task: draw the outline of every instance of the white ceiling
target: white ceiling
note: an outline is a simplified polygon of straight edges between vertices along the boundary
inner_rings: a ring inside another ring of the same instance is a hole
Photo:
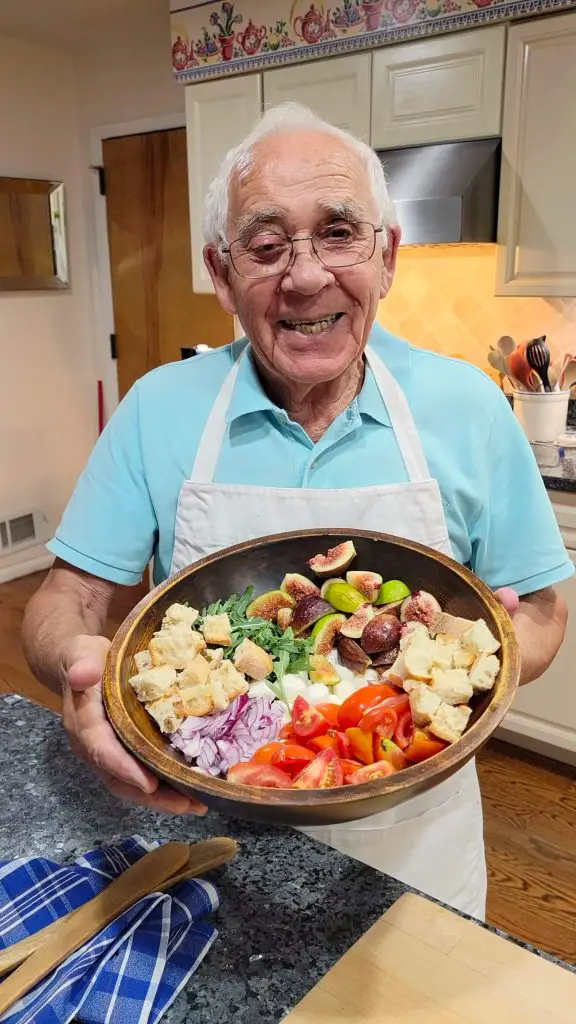
[[[111,24],[121,25],[139,18],[146,17],[146,11],[153,7],[165,9],[167,22],[169,18],[169,6],[167,0],[0,0],[0,34],[10,35],[33,41],[42,41],[58,45],[70,46],[80,43],[89,47],[90,41],[110,33]]]

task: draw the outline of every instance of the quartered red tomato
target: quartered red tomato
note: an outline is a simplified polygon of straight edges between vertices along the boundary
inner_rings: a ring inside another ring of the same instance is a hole
[[[407,767],[408,762],[401,748],[394,743],[391,739],[386,736],[381,736],[377,728],[374,739],[374,755],[376,761],[385,761],[391,764],[397,771]]]
[[[336,732],[332,730],[325,735],[316,737],[308,741],[308,746],[315,751],[320,751],[324,749],[331,749],[339,756],[339,746]]]
[[[428,730],[415,728],[409,745],[404,750],[404,754],[408,761],[416,763],[425,760],[444,749],[448,744],[433,736]]]
[[[356,727],[368,709],[388,697],[398,696],[398,689],[386,683],[376,683],[371,685],[360,688],[348,697],[339,708],[338,722],[340,729],[345,730],[351,727]]]
[[[396,769],[387,761],[381,761],[363,766],[359,769],[346,777],[346,783],[353,785],[358,784],[389,776],[395,773]]]
[[[386,707],[381,703],[369,709],[364,715],[360,721],[359,728],[367,733],[373,733],[376,728],[382,731],[382,735],[386,735],[391,738],[395,731],[398,719],[396,710],[392,707]]]
[[[341,758],[340,763],[346,780],[346,777],[362,767],[360,762],[350,759],[346,759]]]
[[[344,780],[344,775],[341,763],[333,750],[325,749],[319,753],[311,763],[304,768],[294,781],[294,788],[301,789],[320,789],[341,786]]]
[[[281,744],[279,749],[273,754],[272,764],[280,768],[292,778],[299,774],[306,765],[314,760],[315,753],[302,745],[295,743],[286,742]]]
[[[410,707],[398,714],[398,722],[393,737],[394,741],[401,749],[405,749],[409,744],[412,738],[414,731],[414,725]]]
[[[340,705],[328,703],[321,703],[316,705],[315,704],[317,710],[328,720],[330,727],[336,729],[338,726],[338,716],[340,709]]]
[[[341,759],[345,759],[351,757],[351,748],[350,741],[345,732],[339,731],[336,733],[338,745],[338,753]]]
[[[374,759],[373,748],[373,735],[364,731],[357,727],[351,727],[346,730],[346,735],[350,743],[350,751],[353,759],[359,760],[363,764],[368,764],[372,763]]]
[[[278,768],[271,765],[260,765],[249,763],[240,763],[230,768],[227,774],[227,781],[237,784],[269,788],[291,788],[292,784],[291,780],[287,774]]]
[[[294,728],[292,722],[290,722],[281,727],[279,734],[279,739],[294,739],[295,735]]]
[[[302,696],[298,695],[294,702],[292,712],[292,722],[295,734],[300,739],[305,740],[309,740],[326,733],[330,727],[328,720],[323,716],[319,710],[308,703]]]

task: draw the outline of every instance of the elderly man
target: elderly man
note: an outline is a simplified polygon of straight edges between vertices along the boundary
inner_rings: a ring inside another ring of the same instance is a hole
[[[243,144],[228,154],[206,198],[206,260],[221,305],[240,318],[247,337],[222,349],[153,371],[132,387],[99,440],[49,548],[56,556],[55,566],[27,609],[23,635],[30,665],[39,678],[63,692],[65,724],[76,752],[96,769],[113,792],[162,811],[199,813],[203,809],[160,784],[117,743],[104,715],[99,684],[108,644],[102,635],[114,586],[139,582],[153,554],[155,582],[213,551],[258,535],[311,526],[382,530],[428,544],[470,566],[496,590],[513,615],[522,651],[524,683],[539,676],[553,660],[563,638],[567,611],[552,587],[573,572],[531,452],[503,395],[477,368],[414,348],[374,325],[377,306],[391,287],[400,235],[378,158],[368,147],[295,105],[269,111]],[[483,915],[486,883],[480,797],[473,763],[445,783],[393,810],[350,825],[310,830],[310,834],[472,914]]]

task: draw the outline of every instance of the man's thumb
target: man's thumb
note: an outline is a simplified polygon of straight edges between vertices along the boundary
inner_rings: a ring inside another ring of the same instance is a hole
[[[68,654],[66,669],[67,679],[71,688],[76,691],[82,691],[88,689],[101,681],[107,654],[111,643],[106,638],[97,636],[93,637],[86,636],[76,638]]]

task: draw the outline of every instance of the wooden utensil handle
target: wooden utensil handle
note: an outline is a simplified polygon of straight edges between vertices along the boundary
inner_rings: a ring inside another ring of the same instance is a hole
[[[168,878],[183,868],[189,859],[190,849],[187,844],[171,842],[148,853],[112,882],[105,890],[74,913],[59,921],[52,934],[52,941],[44,944],[35,952],[0,985],[0,1015],[4,1012],[75,951],[127,909],[147,894],[154,891]]]
[[[185,880],[196,877],[226,863],[234,857],[238,851],[238,846],[233,840],[225,837],[216,837],[188,847],[188,861],[184,868],[168,878],[157,887],[158,891],[165,891]],[[38,949],[48,941],[52,941],[63,921],[68,920],[82,911],[85,904],[37,932],[28,938],[20,941],[0,952],[0,977],[17,967],[26,960]]]

